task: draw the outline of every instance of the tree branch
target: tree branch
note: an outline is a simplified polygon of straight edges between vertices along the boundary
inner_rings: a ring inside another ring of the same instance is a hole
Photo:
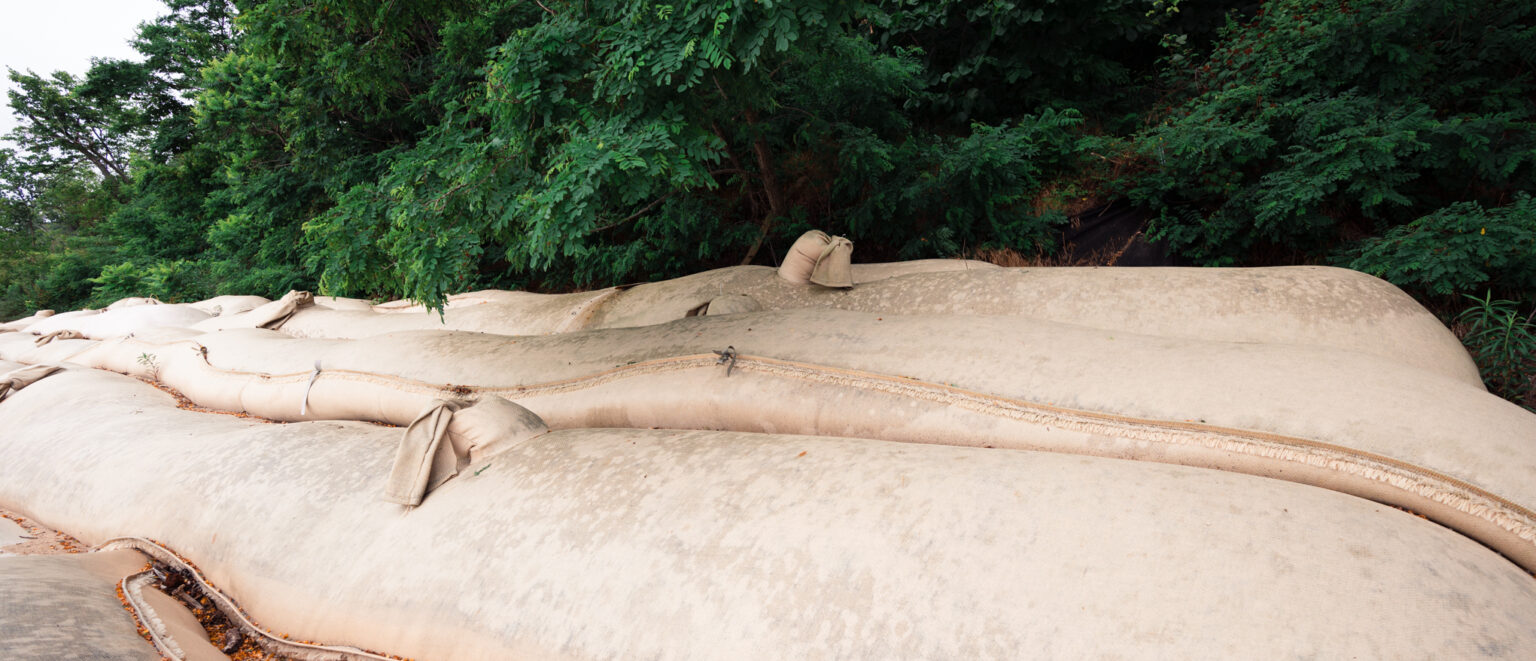
[[[769,209],[761,222],[758,236],[742,261],[740,265],[749,265],[754,260],[776,219],[784,214],[784,203],[778,179],[773,167],[773,159],[765,138],[761,132],[757,130],[758,124],[756,113],[749,110],[744,114],[754,133],[753,148],[761,174],[764,192],[767,196]]]
[[[671,192],[654,200],[630,215],[618,221],[595,228],[588,233],[595,233],[605,231],[626,223],[635,219],[643,215],[653,209],[671,196]]]

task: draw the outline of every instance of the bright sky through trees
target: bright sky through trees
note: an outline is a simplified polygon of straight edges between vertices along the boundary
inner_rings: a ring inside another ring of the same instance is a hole
[[[65,70],[78,75],[86,71],[92,58],[114,58],[138,60],[143,59],[129,44],[139,23],[151,20],[167,10],[159,0],[50,0],[42,3],[32,0],[0,0],[0,67],[8,67],[23,71],[30,69],[45,76],[57,70]],[[9,108],[0,113],[0,135],[8,132],[16,126]],[[13,84],[0,74],[6,92],[13,89]]]

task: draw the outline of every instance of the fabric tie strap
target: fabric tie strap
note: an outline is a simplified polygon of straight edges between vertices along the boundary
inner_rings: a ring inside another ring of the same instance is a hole
[[[310,393],[321,371],[321,361],[317,359],[305,389],[301,405],[300,415],[303,416],[307,415],[307,404]],[[205,362],[206,360],[206,348],[202,349]]]

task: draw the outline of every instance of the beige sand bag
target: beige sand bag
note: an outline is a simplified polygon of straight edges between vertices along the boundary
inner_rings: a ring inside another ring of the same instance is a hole
[[[43,316],[34,316],[31,322],[25,323],[26,319],[16,321],[11,323],[21,325],[17,329],[37,335],[42,335],[59,330],[74,329],[84,318],[102,314],[103,310],[84,309]]]
[[[409,512],[377,498],[394,458],[398,431],[354,422],[277,425],[177,410],[169,396],[132,380],[98,372],[70,370],[0,405],[0,485],[0,505],[16,506],[93,544],[128,535],[157,540],[191,560],[259,625],[289,638],[431,659],[999,658],[1198,658],[1219,650],[1276,658],[1465,658],[1479,655],[1523,659],[1536,653],[1536,581],[1490,550],[1411,514],[1326,490],[1218,471],[1089,457],[843,439],[657,430],[553,431],[472,465]]]
[[[723,269],[663,282],[638,285],[605,302],[586,328],[615,328],[663,323],[683,317],[705,302],[728,292],[751,297],[763,310],[831,308],[874,313],[969,315],[1025,317],[1108,330],[1199,340],[1293,344],[1338,348],[1378,356],[1449,376],[1482,388],[1476,368],[1461,343],[1428,311],[1390,283],[1354,271],[1324,267],[1291,267],[1256,269],[1140,268],[1001,268],[989,266],[961,270],[908,273],[862,283],[848,290],[789,284],[765,267]],[[337,327],[332,334],[311,328],[307,336],[358,337],[368,332],[364,323],[349,332]],[[491,323],[463,329],[499,333]],[[854,275],[858,282],[861,269],[887,266],[855,264]]]
[[[230,316],[246,312],[271,302],[268,298],[259,296],[237,295],[224,295],[189,304],[215,317]]]
[[[35,323],[54,315],[54,310],[39,310],[29,316],[4,323],[0,323],[0,333],[7,332],[18,332],[23,330]]]
[[[314,301],[315,305],[328,309],[335,310],[357,310],[370,311],[375,308],[370,302],[362,299],[326,296],[315,296]]]
[[[66,362],[81,352],[99,347],[101,343],[95,340],[81,339],[58,339],[39,346],[36,341],[39,337],[26,333],[0,334],[0,357],[27,365]]]
[[[251,310],[248,321],[253,328],[278,328],[299,310],[313,304],[313,297],[311,293],[306,291],[290,291],[278,300]]]
[[[80,554],[0,556],[0,642],[7,661],[78,659],[209,661],[228,661],[228,657],[213,646],[201,624],[183,603],[157,589],[155,576],[146,569],[151,558],[135,550],[127,548]]]
[[[246,311],[232,314],[222,314],[217,317],[189,326],[195,330],[207,332],[226,329],[259,328],[275,329],[281,327],[297,314],[306,309],[313,309],[314,297],[310,292],[294,290],[279,299],[250,309]]]
[[[738,294],[726,294],[712,299],[698,310],[698,315],[709,315],[718,316],[728,314],[736,314],[761,311],[763,306],[750,296]]]
[[[777,272],[780,278],[792,284],[815,284],[827,287],[842,288],[852,287],[854,283],[851,265],[852,242],[843,237],[832,237],[818,230],[812,230],[804,234],[791,246]]]
[[[622,288],[609,288],[590,292],[548,295],[505,291],[473,292],[449,297],[442,315],[409,301],[396,301],[371,307],[350,305],[334,308],[318,305],[300,310],[282,327],[283,332],[297,337],[346,338],[408,330],[457,329],[502,333],[535,335],[578,330],[585,327],[599,310],[598,305],[613,297]],[[212,330],[242,326],[203,324],[199,329]]]

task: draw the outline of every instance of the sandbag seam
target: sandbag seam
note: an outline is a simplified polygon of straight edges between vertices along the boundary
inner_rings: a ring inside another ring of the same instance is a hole
[[[152,579],[152,574],[147,570],[128,575],[120,583],[120,587],[123,591],[124,599],[133,615],[148,633],[149,637],[159,653],[166,657],[179,661],[185,658],[185,652],[175,640],[165,630],[165,626],[158,613],[143,600],[142,591],[145,582]]]

